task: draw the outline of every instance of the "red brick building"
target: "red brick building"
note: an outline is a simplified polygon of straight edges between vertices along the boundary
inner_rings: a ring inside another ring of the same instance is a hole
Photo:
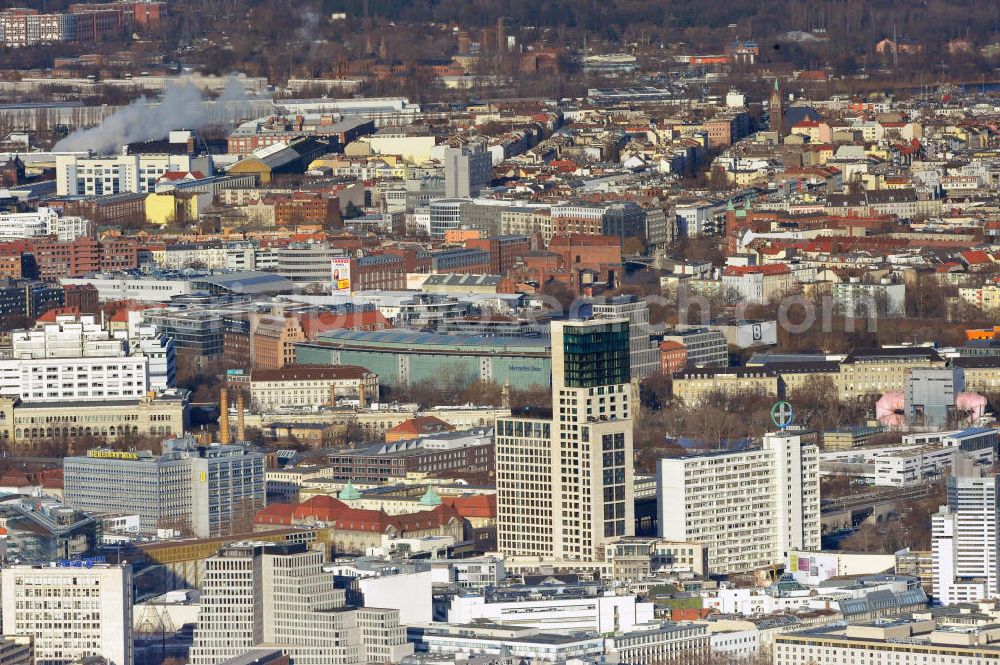
[[[312,192],[295,192],[290,195],[273,198],[275,225],[280,226],[319,225],[326,229],[334,229],[343,228],[343,223],[338,198]]]
[[[70,242],[63,242],[50,238],[34,239],[28,242],[26,251],[33,255],[39,278],[45,280],[57,280],[64,277],[76,277],[99,271],[117,271],[138,268],[137,245],[133,240],[121,238],[111,238],[99,241],[88,237],[82,237]]]
[[[403,257],[389,253],[379,253],[351,259],[351,287],[353,291],[380,289],[384,290],[402,290],[406,288],[406,271]]]
[[[562,261],[562,269],[570,272],[573,277],[572,281],[578,293],[582,283],[580,278],[582,271],[594,271],[597,281],[604,282],[613,287],[621,277],[623,269],[622,262],[621,242],[619,238],[611,236],[597,235],[566,234],[553,236],[549,244],[549,251],[558,254]]]
[[[684,369],[686,365],[686,346],[679,342],[668,340],[660,343],[661,374],[670,375]]]
[[[531,250],[531,244],[529,236],[521,235],[502,235],[485,238],[469,239],[464,242],[464,246],[489,252],[491,256],[489,274],[503,275],[514,266],[521,257]]]
[[[98,291],[92,284],[84,284],[80,285],[68,285],[64,286],[65,298],[65,307],[73,309],[82,314],[98,314],[100,310]]]

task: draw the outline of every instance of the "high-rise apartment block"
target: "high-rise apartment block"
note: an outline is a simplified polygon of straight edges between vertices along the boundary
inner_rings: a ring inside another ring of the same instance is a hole
[[[714,573],[739,573],[777,564],[790,549],[820,549],[819,461],[815,433],[789,430],[765,435],[760,446],[749,450],[723,451],[677,458],[661,459],[657,467],[659,536],[666,539],[700,542],[708,548],[709,569]]]
[[[948,503],[932,516],[932,536],[933,596],[943,604],[965,603],[997,597],[1000,593],[1000,535],[1000,477],[984,465],[975,463],[971,457],[959,451],[955,455],[947,490]]]
[[[284,651],[296,665],[352,665],[372,662],[396,663],[414,651],[399,621],[399,609],[351,608],[346,605],[345,590],[335,588],[333,575],[323,571],[323,554],[300,545],[272,545],[264,543],[237,543],[222,548],[217,555],[206,560],[202,586],[202,605],[190,655],[191,665],[214,665],[242,655],[263,644]]]
[[[605,545],[618,537],[634,535],[634,512],[630,370],[629,325],[626,319],[552,322],[552,418],[515,417],[498,419],[496,433],[496,465],[498,500],[498,548],[512,560],[589,563],[603,561]]]
[[[105,511],[112,507],[116,510],[140,514],[143,532],[154,532],[158,528],[190,529],[192,535],[203,538],[230,535],[235,529],[249,532],[251,516],[265,504],[264,455],[241,445],[198,445],[192,437],[164,440],[162,455],[156,456],[148,451],[126,452],[104,449],[91,449],[86,456],[64,458],[64,496],[67,503],[81,510],[93,512]]]
[[[131,565],[115,565],[88,560],[54,562],[43,565],[15,565],[4,568],[0,574],[0,598],[2,602],[3,631],[7,635],[33,637],[35,665],[65,665],[81,662],[88,657],[103,656],[110,665],[131,665],[133,661],[132,613],[133,599]]]

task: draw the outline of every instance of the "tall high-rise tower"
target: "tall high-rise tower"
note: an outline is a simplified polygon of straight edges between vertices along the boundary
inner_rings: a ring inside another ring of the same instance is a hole
[[[932,517],[933,596],[943,604],[953,604],[993,598],[1000,594],[1000,492],[1000,481],[997,474],[984,465],[974,463],[971,458],[961,452],[956,452],[947,489],[948,504]]]
[[[777,77],[774,82],[774,86],[770,98],[769,108],[770,120],[770,130],[776,132],[779,137],[784,135],[782,102],[782,95]]]
[[[569,562],[594,562],[603,560],[605,545],[619,537],[634,535],[634,503],[630,374],[629,320],[625,319],[552,322],[552,418],[502,418],[497,420],[498,537],[500,550],[513,559],[530,558],[534,561]]]

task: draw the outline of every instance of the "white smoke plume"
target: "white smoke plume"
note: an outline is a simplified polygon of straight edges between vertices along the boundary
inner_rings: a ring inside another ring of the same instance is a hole
[[[221,112],[233,106],[248,106],[244,88],[238,80],[230,78],[219,99],[220,104],[205,100],[198,88],[189,82],[174,83],[165,87],[162,96],[159,100],[141,97],[107,117],[99,126],[75,130],[55,145],[54,151],[91,151],[96,154],[111,154],[119,152],[123,146],[135,142],[164,139],[172,129],[198,129],[218,120]],[[240,109],[236,108],[234,113],[240,116]]]

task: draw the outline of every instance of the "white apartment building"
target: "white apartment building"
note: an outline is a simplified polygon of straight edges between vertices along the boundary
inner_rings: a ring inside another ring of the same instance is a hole
[[[722,287],[724,296],[735,302],[758,303],[767,303],[792,291],[795,285],[790,269],[784,264],[775,263],[761,266],[729,266],[724,269],[722,276]]]
[[[610,298],[605,303],[594,303],[594,316],[599,319],[612,319],[625,318],[629,321],[631,368],[632,377],[642,379],[660,371],[660,353],[658,347],[650,342],[649,325],[649,305],[643,300],[629,294]]]
[[[177,270],[194,267],[206,270],[221,270],[225,269],[254,270],[256,265],[254,244],[248,242],[236,242],[227,244],[209,245],[170,245],[162,252],[157,253],[154,258],[160,267]]]
[[[285,651],[297,665],[360,665],[371,662],[396,663],[413,652],[413,646],[406,641],[405,628],[400,624],[398,609],[348,608],[344,589],[335,589],[332,575],[323,572],[323,552],[307,550],[305,545],[270,545],[262,543],[236,543],[222,548],[217,555],[206,559],[202,587],[202,606],[190,654],[191,665],[215,665],[244,654],[262,644]]]
[[[199,171],[207,176],[212,174],[212,162],[209,156],[193,157],[189,155],[153,154],[138,155],[122,155],[95,157],[84,157],[76,155],[56,155],[56,187],[58,196],[76,195],[97,196],[124,193],[155,193],[157,180],[167,172],[190,172]]]
[[[626,319],[552,322],[552,418],[500,418],[495,429],[499,550],[512,562],[519,559],[537,564],[543,561],[594,563],[604,560],[605,545],[618,537],[634,535],[634,489],[632,444],[629,327]]]
[[[33,330],[13,332],[10,357],[0,360],[0,394],[19,397],[26,402],[74,401],[95,402],[118,399],[137,399],[144,396],[151,390],[164,390],[174,384],[175,366],[173,341],[159,335],[153,326],[132,326],[131,335],[125,331],[110,333],[90,315],[78,317],[60,315],[55,323],[45,324]]]
[[[453,598],[447,612],[447,622],[453,624],[469,624],[480,620],[499,625],[520,625],[548,631],[589,632],[607,633],[614,632],[628,632],[654,619],[653,603],[638,602],[635,595],[616,595],[610,591],[589,590],[583,587],[567,589],[540,599],[534,599],[546,594],[546,590],[535,587],[512,588],[491,593],[458,595]]]
[[[44,565],[12,565],[0,571],[0,593],[4,634],[33,637],[34,642],[34,662],[38,665],[68,665],[89,657],[102,656],[112,665],[133,665],[132,612],[132,573],[130,565],[114,565],[89,561],[55,562]]]
[[[820,549],[820,510],[818,450],[813,433],[788,431],[766,434],[759,448],[659,460],[657,467],[659,536],[666,539],[700,542],[708,548],[709,568],[714,574],[746,572],[780,563],[788,551],[795,549]]]
[[[55,235],[59,241],[69,242],[79,237],[89,235],[91,228],[90,220],[77,216],[71,216],[61,217],[56,210],[41,206],[36,212],[16,213],[0,213],[0,241],[34,238]]]
[[[1000,517],[1000,482],[997,475],[989,471],[989,465],[975,463],[968,455],[956,453],[951,476],[948,480],[948,505],[942,506],[932,518],[932,538],[933,596],[944,605],[994,598],[1000,595],[1000,541],[998,537]]]
[[[903,314],[905,303],[905,285],[901,283],[896,284],[887,279],[875,284],[869,284],[861,283],[857,278],[853,278],[848,282],[833,285],[832,293],[835,304],[842,308],[846,316],[898,316]]]

